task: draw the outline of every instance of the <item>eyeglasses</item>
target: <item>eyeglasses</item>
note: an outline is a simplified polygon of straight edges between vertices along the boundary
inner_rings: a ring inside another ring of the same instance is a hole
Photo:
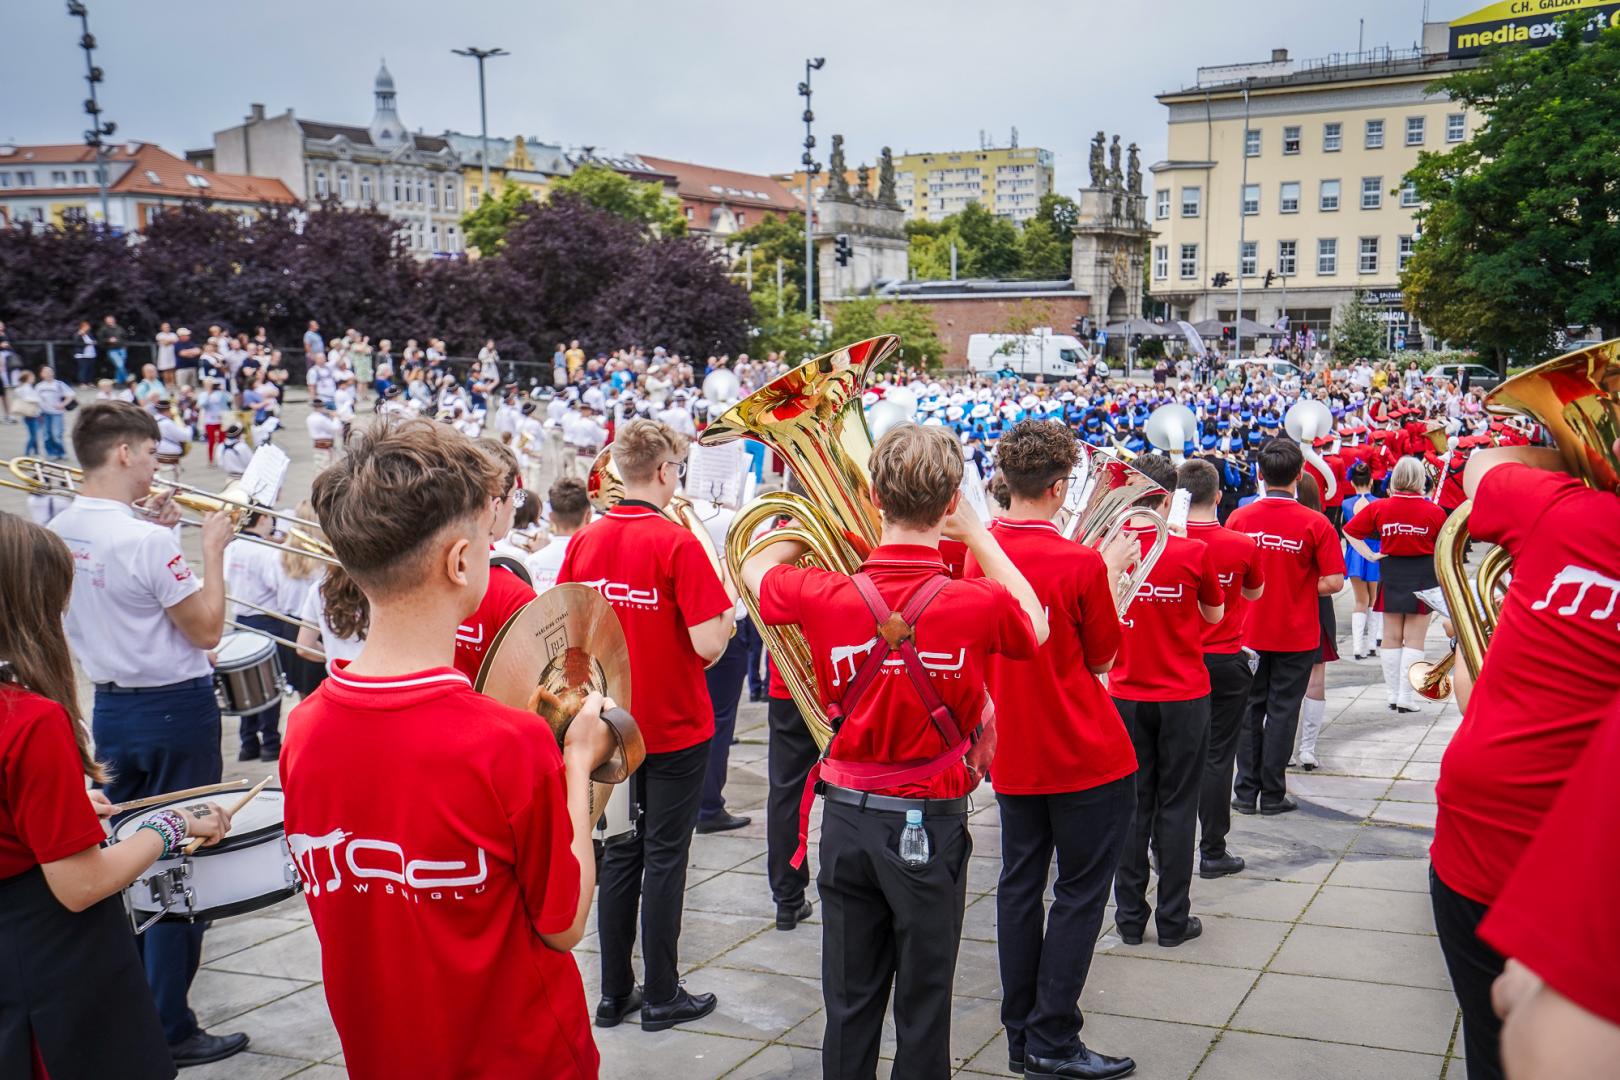
[[[667,460],[663,463],[675,467],[677,479],[684,479],[687,473],[687,462],[681,461]]]

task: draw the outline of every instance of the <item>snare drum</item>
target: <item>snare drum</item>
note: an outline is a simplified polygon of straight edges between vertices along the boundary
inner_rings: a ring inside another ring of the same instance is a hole
[[[281,669],[274,641],[266,635],[251,631],[234,631],[223,636],[216,652],[215,677],[215,691],[221,712],[230,715],[251,715],[277,704],[282,696]]]
[[[157,921],[192,921],[224,918],[265,908],[297,894],[301,883],[284,835],[283,793],[279,788],[267,787],[232,817],[232,829],[219,844],[158,860],[128,887],[125,897],[138,933]],[[198,799],[184,799],[136,814],[122,821],[113,832],[114,844],[132,837],[145,819],[165,809],[194,804]]]
[[[634,795],[635,784],[633,779],[614,785],[593,784],[593,791],[600,792],[606,789],[609,793],[603,815],[596,824],[593,836],[595,840],[606,847],[635,839],[639,832],[640,807]]]

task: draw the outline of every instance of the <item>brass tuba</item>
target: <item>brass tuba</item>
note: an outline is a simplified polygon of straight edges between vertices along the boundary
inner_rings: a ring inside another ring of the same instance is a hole
[[[1155,532],[1155,539],[1133,569],[1121,577],[1115,597],[1116,613],[1122,617],[1168,542],[1168,524],[1157,511],[1140,508],[1139,503],[1166,495],[1165,489],[1123,459],[1081,442],[1080,476],[1071,485],[1069,503],[1065,508],[1066,518],[1059,530],[1064,537],[1086,546],[1103,548],[1134,519],[1144,520]]]
[[[1620,491],[1620,460],[1613,447],[1620,435],[1620,339],[1612,339],[1545,362],[1502,383],[1487,396],[1486,404],[1494,413],[1526,415],[1542,426],[1559,452],[1567,471],[1597,490]],[[1459,656],[1473,679],[1479,677],[1489,640],[1500,614],[1504,578],[1512,563],[1502,548],[1493,549],[1482,562],[1477,582],[1470,580],[1464,558],[1469,536],[1467,526],[1472,502],[1465,502],[1451,515],[1437,538],[1435,554],[1436,574],[1449,609],[1458,644],[1453,653],[1435,664],[1415,664],[1407,671],[1410,682],[1421,695],[1438,701],[1450,693],[1449,672]]]
[[[1321,496],[1324,503],[1332,499],[1337,489],[1337,480],[1332,469],[1315,449],[1314,441],[1334,432],[1332,412],[1327,405],[1318,400],[1303,398],[1289,408],[1284,416],[1284,427],[1288,436],[1299,443],[1305,461],[1313,466],[1322,478]]]

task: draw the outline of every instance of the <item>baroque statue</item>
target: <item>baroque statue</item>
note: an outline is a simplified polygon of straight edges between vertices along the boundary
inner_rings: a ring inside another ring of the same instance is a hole
[[[1114,134],[1109,150],[1110,165],[1109,170],[1109,180],[1112,187],[1117,190],[1123,188],[1123,174],[1121,166],[1121,149],[1119,136]]]
[[[1100,130],[1091,142],[1090,151],[1090,174],[1091,182],[1090,186],[1094,189],[1099,189],[1106,186],[1105,158],[1106,146],[1106,134]]]
[[[870,181],[870,167],[863,162],[857,169],[857,189],[855,193],[856,201],[863,204],[871,202]]]
[[[880,205],[890,208],[899,208],[896,187],[896,179],[892,152],[889,147],[883,147],[880,158],[878,201]]]
[[[847,167],[843,146],[843,136],[835,133],[832,137],[832,145],[828,165],[828,185],[825,193],[828,198],[846,200],[850,199],[850,191],[846,175]]]
[[[1133,142],[1128,149],[1128,190],[1135,195],[1142,195],[1142,172],[1139,157],[1139,146]]]

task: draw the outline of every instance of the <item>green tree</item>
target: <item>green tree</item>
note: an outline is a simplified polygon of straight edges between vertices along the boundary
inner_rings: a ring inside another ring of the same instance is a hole
[[[750,296],[753,306],[749,348],[751,355],[762,356],[771,350],[780,353],[790,363],[811,357],[824,350],[819,323],[814,323],[803,310],[796,287],[784,287],[779,315],[774,275],[769,282],[759,284]]]
[[[1358,288],[1336,314],[1332,327],[1331,348],[1340,359],[1361,357],[1375,359],[1384,356],[1385,328],[1376,311],[1367,301],[1364,292]]]
[[[939,222],[921,221],[908,221],[905,226],[909,244],[908,262],[910,271],[915,278],[922,280],[949,280],[951,276],[951,244],[956,243],[958,247],[958,276],[966,276],[961,261],[962,245],[954,215]]]
[[[730,249],[736,253],[732,268],[737,280],[745,282],[743,275],[748,267],[747,251],[752,250],[752,268],[755,294],[768,287],[771,294],[771,309],[774,314],[775,301],[776,263],[780,259],[783,265],[783,300],[785,308],[803,307],[802,292],[804,277],[804,215],[794,211],[785,218],[768,218],[733,235],[730,239]]]
[[[587,164],[575,169],[572,174],[554,182],[550,187],[551,198],[576,198],[598,208],[639,223],[660,236],[680,236],[686,234],[686,223],[678,200],[668,196],[660,184],[632,180],[615,171],[601,166]]]
[[[838,302],[833,308],[832,331],[826,348],[839,348],[880,334],[895,334],[901,338],[901,346],[896,358],[906,363],[936,367],[941,364],[945,350],[929,307],[912,302],[888,302],[872,298]]]
[[[464,214],[461,221],[463,233],[469,246],[477,250],[480,255],[491,255],[500,247],[509,228],[518,220],[528,216],[537,204],[531,193],[526,189],[514,184],[506,184],[496,198],[484,198],[477,207]]]
[[[972,202],[955,216],[955,228],[968,255],[966,273],[961,276],[980,278],[1008,278],[1017,276],[1020,270],[1020,239],[1017,226],[1007,219],[997,217],[977,202]]]
[[[1564,19],[1561,38],[1540,48],[1508,47],[1492,52],[1480,67],[1455,73],[1430,88],[1476,110],[1483,120],[1471,140],[1443,154],[1424,153],[1409,176],[1423,205],[1421,233],[1402,283],[1409,308],[1441,337],[1493,353],[1500,365],[1509,353],[1525,357],[1547,350],[1554,333],[1566,326],[1592,324],[1612,329],[1620,323],[1620,188],[1620,28],[1605,29],[1587,44],[1581,40],[1587,16],[1574,12]]]

